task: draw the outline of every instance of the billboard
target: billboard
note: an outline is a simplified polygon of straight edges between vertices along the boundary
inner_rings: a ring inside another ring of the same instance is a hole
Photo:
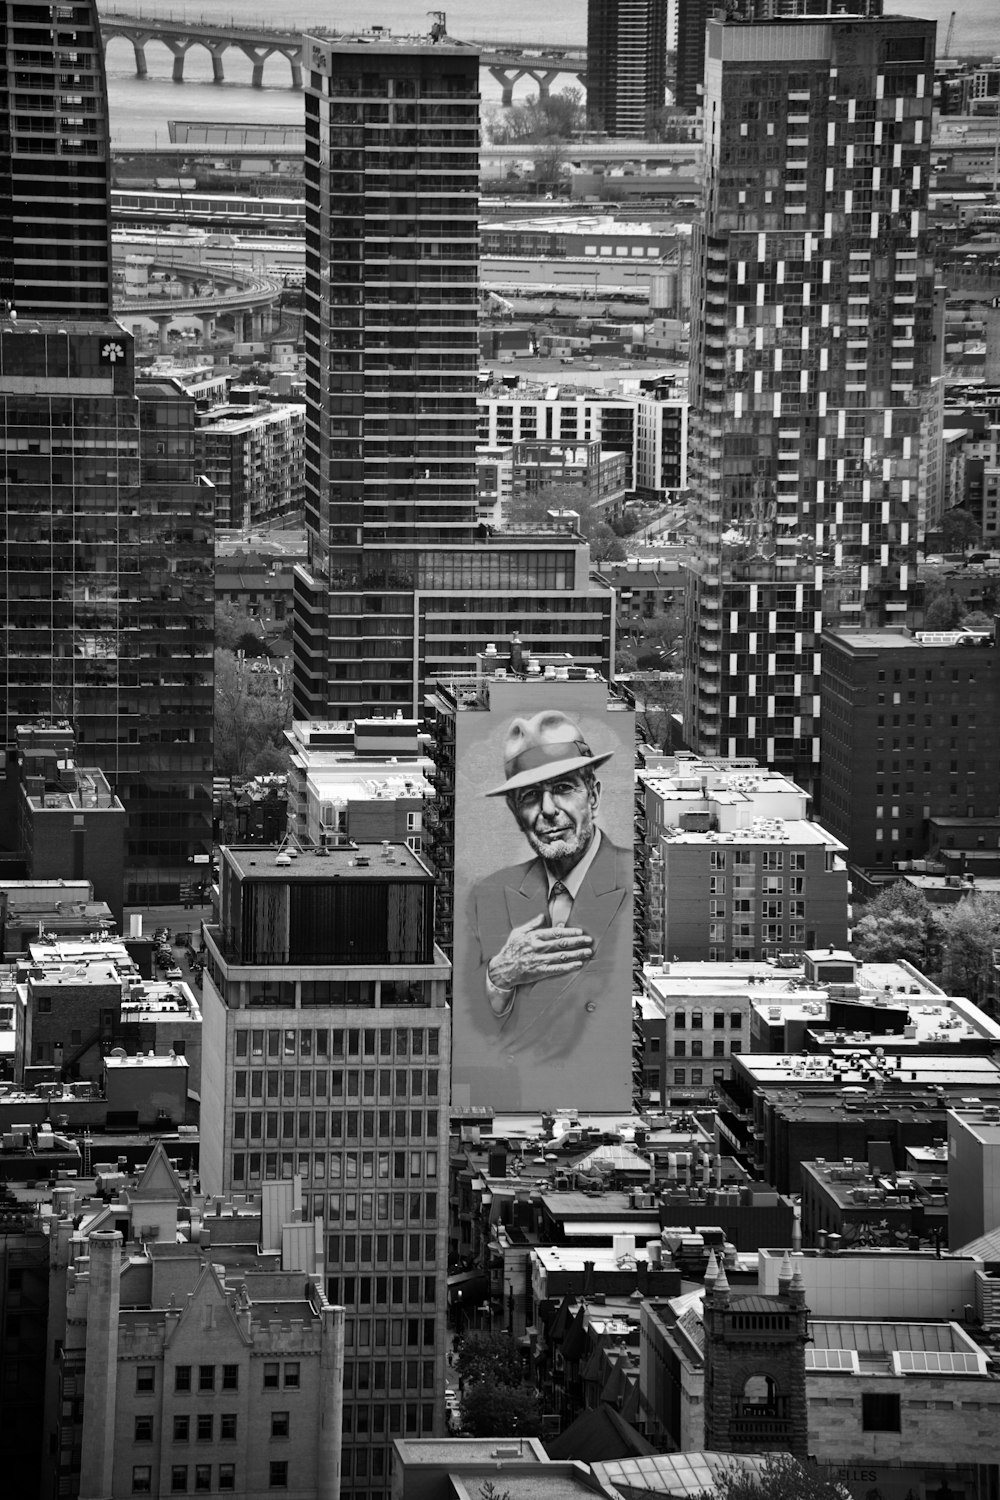
[[[464,709],[457,715],[455,751],[455,896],[452,1093],[454,1105],[484,1105],[507,1112],[569,1108],[597,1112],[618,1112],[631,1107],[634,714],[612,699],[603,681],[521,681],[490,683],[489,709]]]

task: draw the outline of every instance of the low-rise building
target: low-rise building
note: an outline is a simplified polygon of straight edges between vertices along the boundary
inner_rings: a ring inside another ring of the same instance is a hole
[[[830,944],[843,948],[847,939],[847,876],[842,842],[809,817],[809,796],[786,776],[753,763],[715,762],[684,758],[662,768],[645,770],[639,774],[636,800],[647,923],[647,952],[681,960],[748,960]]]
[[[351,721],[295,721],[285,735],[290,752],[288,778],[288,827],[297,839],[312,846],[334,846],[352,839],[357,842],[390,841],[404,843],[418,855],[422,850],[425,812],[434,796],[433,763],[428,739],[417,720],[400,717]]]
[[[972,1335],[960,1297],[971,1304],[978,1261],[925,1254],[905,1256],[876,1252],[816,1257],[760,1252],[758,1299],[733,1292],[730,1311],[760,1318],[772,1308],[791,1267],[809,1318],[805,1351],[805,1398],[808,1451],[831,1479],[862,1500],[876,1485],[880,1494],[902,1500],[908,1492],[933,1494],[940,1484],[970,1488],[995,1482],[1000,1451],[995,1425],[1000,1406],[1000,1383],[987,1352]],[[698,1290],[670,1300],[645,1302],[641,1313],[640,1412],[648,1435],[686,1451],[704,1446],[706,1426],[706,1292]],[[779,1349],[769,1367],[768,1345],[776,1335],[757,1332],[757,1365],[765,1372],[758,1387],[747,1387],[740,1422],[749,1427],[768,1419],[767,1402],[781,1403],[788,1388]]]
[[[825,1053],[798,1057],[776,1054],[745,1053],[733,1059],[728,1079],[718,1083],[720,1136],[765,1179],[783,1192],[801,1191],[801,1162],[819,1159],[868,1161],[873,1142],[879,1144],[879,1165],[903,1170],[908,1147],[933,1145],[947,1137],[947,1109],[973,1097],[1000,1104],[1000,1066],[991,1058],[975,1054],[949,1053],[944,1042],[938,1051],[908,1058],[871,1043],[846,1042]]]
[[[344,1350],[343,1311],[327,1302],[321,1279],[322,1248],[315,1225],[303,1220],[299,1180],[268,1184],[257,1198],[217,1199],[210,1204],[187,1192],[159,1145],[136,1182],[126,1182],[109,1200],[77,1200],[75,1184],[55,1188],[53,1212],[42,1220],[50,1238],[50,1291],[45,1462],[47,1484],[68,1495],[157,1496],[203,1491],[240,1494],[254,1500],[281,1491],[317,1500],[336,1500],[340,1457]]]
[[[946,1244],[949,1238],[947,1175],[942,1173],[919,1173],[850,1160],[845,1162],[825,1161],[801,1163],[801,1217],[803,1242],[808,1245],[824,1245],[833,1235],[839,1248],[858,1246],[918,1248],[919,1243]]]
[[[21,786],[19,845],[24,855],[30,881],[51,881],[66,876],[90,880],[95,900],[106,903],[119,927],[123,917],[126,811],[100,768],[80,765],[70,758],[55,762],[55,781],[35,790],[30,780]]]

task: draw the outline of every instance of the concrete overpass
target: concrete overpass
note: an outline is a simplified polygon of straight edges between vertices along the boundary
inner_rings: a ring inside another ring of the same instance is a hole
[[[150,18],[123,11],[101,11],[100,26],[105,49],[112,38],[123,38],[132,44],[138,77],[148,77],[147,47],[157,41],[172,55],[172,81],[183,82],[186,54],[193,48],[202,48],[210,54],[214,83],[225,82],[224,57],[230,48],[242,53],[252,63],[252,87],[263,88],[265,66],[271,58],[279,58],[289,65],[291,88],[302,88],[302,34],[275,27],[188,21],[181,18]],[[564,73],[586,84],[586,47],[573,47],[556,41],[521,44],[469,39],[469,46],[480,51],[480,63],[501,86],[503,105],[511,105],[515,84],[526,76],[536,84],[541,98],[548,98],[553,82]],[[310,34],[335,38],[338,33],[330,28],[310,28]]]
[[[207,338],[212,336],[216,320],[221,317],[231,319],[237,342],[257,342],[273,328],[273,306],[283,290],[281,280],[257,272],[247,273],[243,267],[222,271],[199,260],[157,256],[148,261],[149,269],[169,271],[174,283],[181,283],[181,296],[117,293],[114,300],[114,313],[123,322],[136,317],[148,318],[157,325],[160,350],[167,351],[169,326],[181,316],[195,316],[201,321]],[[234,283],[242,283],[233,290],[219,291],[220,287],[232,288]]]

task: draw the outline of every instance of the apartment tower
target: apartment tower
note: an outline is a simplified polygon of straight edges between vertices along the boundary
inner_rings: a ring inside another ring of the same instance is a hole
[[[588,0],[587,59],[587,109],[590,126],[613,136],[647,137],[651,134],[665,102],[667,50],[668,0]]]
[[[304,325],[307,363],[306,518],[310,556],[295,572],[294,697],[296,718],[354,719],[395,712],[417,715],[425,681],[526,625],[539,649],[564,649],[586,664],[608,669],[612,645],[612,591],[590,576],[588,549],[567,525],[526,535],[493,532],[478,520],[477,483],[479,57],[473,48],[449,39],[438,21],[427,38],[395,38],[382,29],[330,41],[306,38],[306,277]]]
[[[824,625],[869,627],[903,622],[913,599],[922,423],[934,376],[934,278],[927,218],[935,27],[929,21],[837,15],[770,21],[709,21],[705,77],[705,223],[696,231],[691,364],[691,481],[699,524],[689,615],[689,662],[685,720],[688,742],[703,755],[756,756],[811,784],[818,760],[820,635]]]
[[[17,827],[14,747],[18,725],[41,719],[71,725],[81,761],[101,768],[127,808],[126,901],[174,899],[195,855],[211,852],[213,489],[195,479],[193,436],[169,418],[167,399],[150,390],[136,398],[132,339],[113,318],[111,305],[108,105],[96,8],[92,0],[27,5],[6,0],[0,6],[0,431],[5,436],[0,464],[0,561],[5,652],[0,669],[0,828],[9,847]]]

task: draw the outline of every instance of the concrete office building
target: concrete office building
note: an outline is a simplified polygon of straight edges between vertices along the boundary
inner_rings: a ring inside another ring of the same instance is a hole
[[[668,0],[588,0],[587,31],[587,111],[590,128],[615,136],[646,136],[652,134],[665,102]]]
[[[307,352],[306,513],[310,558],[295,570],[295,714],[300,718],[353,719],[396,710],[418,714],[424,681],[519,628],[538,606],[574,628],[572,651],[588,664],[611,669],[614,601],[607,586],[591,579],[587,545],[567,529],[525,535],[487,534],[478,521],[477,476],[479,59],[475,49],[448,39],[439,21],[426,38],[394,38],[388,32],[306,43],[307,244],[304,331]]]
[[[132,339],[111,317],[108,112],[102,57],[94,0],[0,7],[0,51],[19,93],[3,95],[0,119],[12,166],[0,189],[0,425],[5,435],[0,556],[4,587],[2,623],[7,647],[0,670],[5,773],[0,789],[0,826],[14,835],[16,782],[8,762],[18,726],[40,715],[72,723],[83,760],[99,766],[127,808],[126,883],[129,901],[175,897],[191,855],[209,851],[212,699],[211,487],[197,483],[188,432],[171,419],[157,390],[134,391]]]
[[[753,755],[810,785],[819,765],[820,632],[824,625],[869,627],[905,620],[913,601],[924,402],[937,372],[934,276],[927,221],[935,25],[916,19],[809,15],[800,19],[708,22],[705,77],[705,223],[695,229],[691,373],[691,483],[699,519],[690,598],[685,733],[691,747],[707,755]]]
[[[209,1193],[255,1191],[298,1174],[303,1182],[303,1216],[322,1220],[328,1296],[347,1307],[342,1495],[388,1495],[388,1445],[395,1436],[441,1434],[444,1429],[444,1326],[446,1287],[450,1014],[445,1001],[451,967],[433,941],[434,878],[426,864],[403,844],[295,852],[257,846],[224,849],[221,857],[220,923],[205,928],[208,957],[203,990],[201,1181]]]

